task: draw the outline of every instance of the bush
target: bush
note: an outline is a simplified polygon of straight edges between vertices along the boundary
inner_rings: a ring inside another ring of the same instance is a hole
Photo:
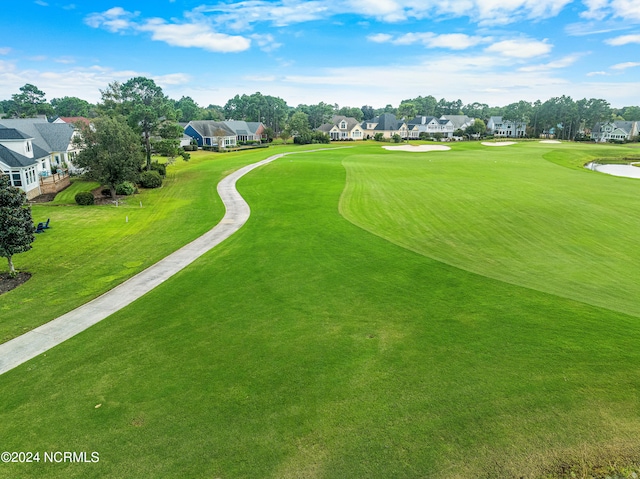
[[[79,205],[93,205],[95,202],[93,194],[90,192],[85,192],[80,192],[75,195],[75,202]]]
[[[376,133],[375,132],[374,139],[376,141],[383,141],[384,139],[384,134],[380,132]]]
[[[116,194],[119,195],[129,196],[135,193],[136,188],[135,184],[131,182],[126,181],[122,183],[121,183],[116,186]]]
[[[181,154],[182,157],[184,161],[189,161],[191,156],[190,154],[185,151],[184,150]]]
[[[151,171],[157,171],[162,178],[166,177],[166,164],[160,163],[156,161],[150,164]]]
[[[294,144],[314,144],[323,143],[327,144],[330,143],[330,138],[327,134],[320,132],[314,132],[304,133],[299,135],[294,138]]]
[[[157,188],[161,186],[163,181],[159,173],[156,171],[150,170],[152,171],[147,171],[143,172],[140,176],[140,185],[145,188]]]

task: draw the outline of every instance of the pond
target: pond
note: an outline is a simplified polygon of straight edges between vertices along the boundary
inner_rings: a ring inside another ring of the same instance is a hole
[[[603,173],[612,175],[632,178],[636,178],[640,179],[640,167],[634,166],[630,164],[600,164],[592,162],[585,165],[586,168]]]

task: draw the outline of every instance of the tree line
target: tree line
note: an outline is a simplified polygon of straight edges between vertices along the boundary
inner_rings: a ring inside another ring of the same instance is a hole
[[[101,91],[102,101],[95,105],[76,97],[55,98],[48,102],[45,93],[34,85],[26,84],[9,99],[0,100],[0,115],[6,118],[31,117],[39,115],[71,117],[79,116],[94,118],[118,110],[130,119],[131,125],[136,125],[136,121],[148,122],[143,109],[155,110],[154,116],[168,118],[176,122],[186,122],[194,120],[221,120],[228,119],[261,122],[265,125],[270,138],[282,135],[294,137],[302,117],[307,119],[306,129],[312,130],[329,121],[334,114],[352,117],[360,121],[371,119],[384,113],[392,113],[399,118],[410,119],[419,116],[466,115],[487,122],[491,116],[502,116],[504,120],[526,123],[528,136],[536,137],[552,130],[561,139],[575,139],[584,128],[590,129],[597,122],[615,120],[640,121],[640,106],[628,106],[621,108],[612,108],[608,101],[596,98],[575,100],[567,95],[534,102],[520,101],[499,107],[477,102],[465,104],[460,100],[437,99],[430,95],[403,100],[397,107],[390,104],[378,109],[368,105],[360,107],[341,106],[322,102],[291,107],[281,98],[260,93],[236,95],[221,106],[211,104],[205,107],[201,106],[189,96],[184,96],[177,100],[167,97],[151,79],[138,77],[122,84],[114,82]],[[147,95],[136,112],[126,110],[135,95]],[[149,151],[150,134],[157,126],[153,121],[144,129],[147,155]],[[142,83],[147,92],[142,92]],[[295,127],[290,128],[291,119]]]

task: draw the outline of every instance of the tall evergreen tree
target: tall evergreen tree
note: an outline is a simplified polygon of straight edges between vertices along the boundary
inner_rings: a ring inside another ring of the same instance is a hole
[[[26,205],[26,194],[19,189],[11,186],[8,176],[0,176],[0,255],[7,258],[10,274],[15,276],[16,272],[12,259],[12,255],[27,251],[32,248],[31,243],[35,240],[34,232],[35,230],[32,218],[30,206]]]

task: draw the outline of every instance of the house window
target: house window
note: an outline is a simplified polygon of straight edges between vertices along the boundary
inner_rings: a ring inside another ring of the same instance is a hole
[[[15,187],[21,187],[22,185],[22,181],[21,176],[19,172],[12,172],[11,177],[12,175],[12,185]]]
[[[342,129],[346,129],[347,127],[347,125],[345,121],[342,121],[340,124],[339,128]]]
[[[31,144],[28,140],[26,143],[26,151],[29,152],[31,151]]]

